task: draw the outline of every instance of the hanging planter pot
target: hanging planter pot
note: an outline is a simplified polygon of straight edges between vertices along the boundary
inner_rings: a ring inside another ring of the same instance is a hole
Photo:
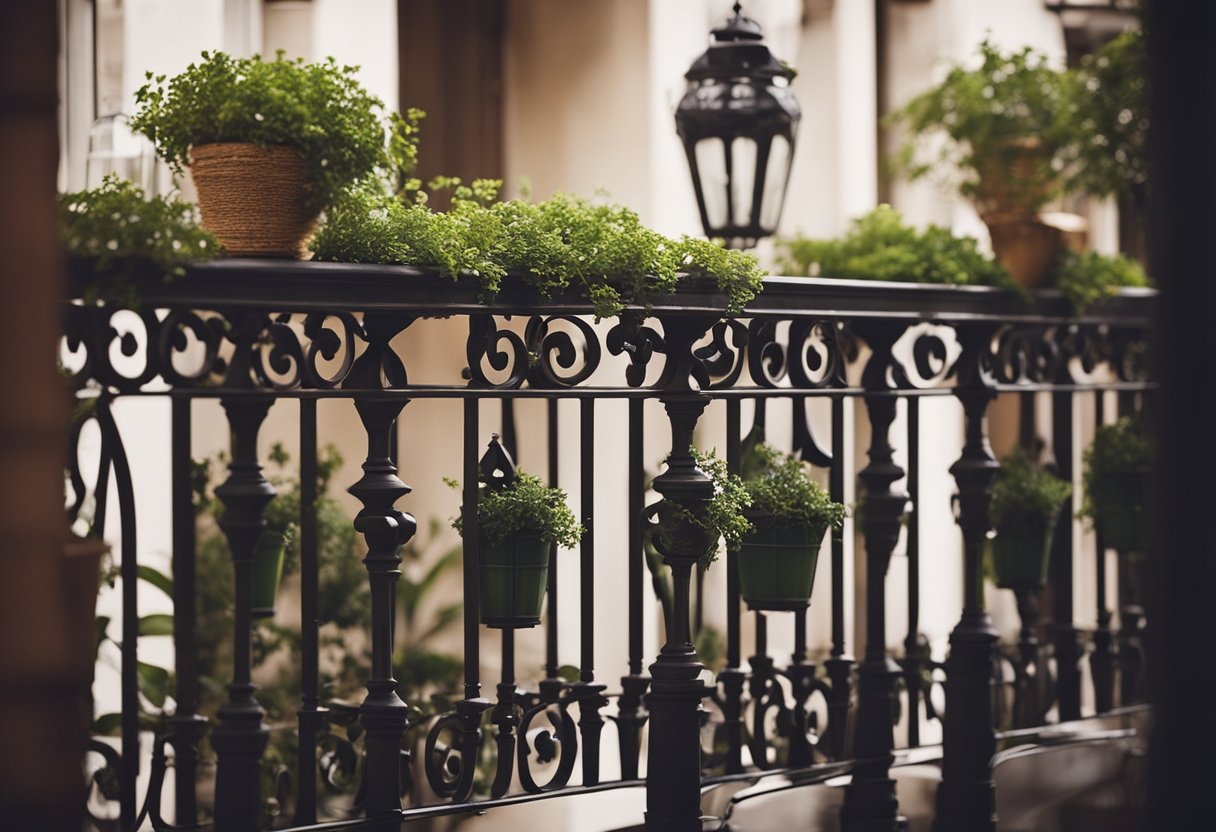
[[[804,525],[783,525],[775,523],[771,517],[748,517],[755,530],[743,538],[738,557],[740,592],[749,609],[764,611],[794,611],[806,608],[810,601],[821,543],[827,528],[826,524]]]
[[[304,159],[296,148],[283,145],[261,146],[249,143],[220,142],[195,146],[190,149],[190,169],[197,191],[202,225],[219,239],[227,254],[237,256],[281,257],[300,259],[305,256],[306,244],[316,225],[318,212],[309,207],[308,170]]]
[[[521,532],[493,543],[479,537],[480,581],[480,620],[483,625],[501,629],[530,628],[540,623],[543,603],[548,581],[551,544],[536,533]]]
[[[253,571],[252,608],[253,617],[267,618],[275,615],[275,605],[280,586],[285,555],[286,539],[278,532],[267,530],[262,533],[255,546]]]
[[[1093,482],[1094,523],[1104,546],[1124,552],[1145,553],[1149,545],[1147,510],[1148,470],[1144,468],[1108,472]]]
[[[1035,518],[1026,523],[999,527],[995,537],[990,541],[991,561],[996,584],[1001,588],[1016,590],[1030,590],[1041,589],[1046,585],[1052,540],[1055,524],[1054,518],[1050,521]]]

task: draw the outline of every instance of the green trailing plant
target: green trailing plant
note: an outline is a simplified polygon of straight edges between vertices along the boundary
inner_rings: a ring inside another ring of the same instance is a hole
[[[990,257],[980,252],[975,238],[954,236],[948,229],[931,225],[922,232],[904,223],[899,212],[885,204],[853,220],[847,233],[839,239],[816,239],[801,237],[779,241],[782,270],[791,275],[819,276],[842,279],[899,281],[964,285],[968,284],[1010,286],[1011,282],[1007,272]]]
[[[1149,285],[1148,279],[1139,263],[1123,254],[1107,255],[1091,251],[1085,252],[1067,251],[1061,255],[1055,267],[1051,283],[1066,295],[1078,315],[1099,299],[1114,294],[1117,289],[1123,287],[1144,287]]]
[[[1095,433],[1093,441],[1083,454],[1083,478],[1084,496],[1080,516],[1094,518],[1108,507],[1102,503],[1102,495],[1106,493],[1099,484],[1119,474],[1146,471],[1154,458],[1155,450],[1153,440],[1146,431],[1142,422],[1138,419],[1124,418],[1114,423],[1101,426]]]
[[[909,135],[896,160],[896,166],[914,180],[934,171],[946,174],[963,195],[973,198],[984,198],[982,179],[996,173],[1012,174],[1009,188],[1028,210],[1033,210],[1059,192],[1061,171],[1075,144],[1075,112],[1079,82],[1075,73],[1052,66],[1044,54],[1029,47],[1005,54],[986,38],[978,47],[979,65],[972,69],[956,63],[940,84],[920,95],[889,117],[888,124],[905,128]],[[1018,144],[1028,142],[1036,151],[1032,164],[1017,164]]]
[[[752,528],[744,513],[751,501],[742,480],[736,475],[729,472],[726,463],[713,452],[702,452],[695,448],[689,449],[698,467],[708,476],[713,488],[710,498],[696,510],[675,502],[664,501],[656,531],[666,548],[675,554],[697,557],[704,568],[716,560],[720,539],[728,545],[737,545]]]
[[[1079,71],[1083,94],[1078,97],[1076,119],[1079,141],[1077,146],[1078,160],[1071,182],[1072,188],[1100,196],[1113,195],[1129,199],[1142,209],[1147,203],[1148,161],[1147,143],[1150,109],[1150,93],[1148,63],[1144,36],[1142,30],[1133,30],[1120,35],[1083,60]]]
[[[548,486],[540,477],[516,470],[514,482],[501,489],[491,491],[484,482],[479,483],[477,506],[478,533],[490,544],[498,543],[522,532],[537,533],[545,542],[555,542],[562,548],[572,548],[577,545],[584,531],[568,504],[565,490]],[[451,520],[451,526],[463,535],[462,517],[458,515]],[[453,488],[460,489],[459,483],[450,479],[445,481]]]
[[[1001,529],[1038,528],[1054,518],[1063,503],[1072,493],[1072,486],[1033,461],[1024,451],[1018,449],[1003,459],[993,482],[992,497],[989,507],[989,522],[999,533]]]
[[[57,201],[60,234],[69,256],[90,261],[95,282],[89,289],[92,294],[131,299],[138,278],[147,276],[150,267],[153,277],[173,278],[183,275],[186,262],[209,259],[219,253],[220,246],[214,237],[199,226],[196,207],[172,195],[149,197],[134,183],[111,174],[106,176],[99,187],[60,195]]]
[[[352,183],[410,157],[412,113],[405,118],[387,116],[381,101],[363,88],[356,78],[357,67],[339,65],[333,58],[317,63],[286,59],[281,49],[273,60],[234,57],[221,52],[202,52],[202,59],[171,79],[149,73],[146,84],[135,93],[138,109],[131,121],[132,128],[150,137],[159,153],[178,173],[190,162],[190,148],[208,143],[233,142],[297,147],[307,167],[310,186],[308,197],[310,207],[321,211]],[[393,138],[386,137],[386,125],[393,130]]]
[[[837,531],[841,529],[847,512],[844,505],[833,501],[827,492],[809,476],[806,464],[795,456],[762,443],[749,448],[745,459],[743,484],[751,502],[743,513],[754,526],[762,522],[780,528],[795,526],[818,527],[829,527]]]
[[[467,186],[452,177],[432,182],[433,189],[451,189],[450,209],[437,213],[428,206],[425,190],[392,196],[380,182],[366,181],[354,188],[332,207],[312,244],[316,260],[347,262],[402,264],[435,269],[452,279],[465,274],[477,280],[488,296],[497,293],[509,273],[546,296],[572,288],[592,302],[598,317],[616,316],[627,303],[648,303],[653,297],[673,292],[682,276],[711,277],[727,297],[727,312],[737,312],[761,290],[764,273],[753,254],[728,250],[713,242],[691,238],[671,239],[645,227],[635,213],[623,207],[560,194],[538,203],[520,199],[497,201],[500,180],[477,180]]]

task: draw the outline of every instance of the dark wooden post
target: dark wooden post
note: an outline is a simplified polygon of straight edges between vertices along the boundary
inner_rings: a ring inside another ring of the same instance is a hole
[[[990,370],[992,324],[959,324],[956,329],[962,350],[956,369],[958,382],[954,393],[965,408],[965,442],[961,457],[950,469],[958,485],[958,523],[962,531],[964,566],[964,610],[950,637],[950,652],[946,665],[946,707],[943,750],[943,779],[938,791],[936,832],[978,832],[995,829],[995,796],[990,764],[995,750],[992,696],[992,652],[998,636],[984,606],[982,568],[983,544],[989,528],[988,517],[992,483],[999,466],[992,452],[986,432],[986,409],[996,395]]]
[[[849,832],[892,832],[899,814],[894,782],[889,776],[894,740],[892,717],[896,699],[895,682],[901,670],[886,652],[885,583],[890,557],[900,535],[900,520],[908,501],[907,494],[892,487],[904,476],[904,470],[895,463],[889,433],[896,414],[895,380],[899,372],[891,349],[906,327],[902,323],[886,321],[861,321],[854,328],[872,349],[861,379],[867,393],[865,402],[872,430],[868,465],[857,474],[865,490],[863,523],[867,561],[866,608],[866,641],[864,657],[858,667],[858,709],[853,757],[857,760],[841,812],[842,827]]]
[[[705,689],[698,677],[704,667],[698,660],[692,640],[690,624],[690,577],[698,555],[684,555],[670,550],[654,535],[654,544],[671,569],[673,592],[672,613],[666,623],[667,640],[650,669],[651,683],[645,700],[650,714],[646,814],[646,827],[649,832],[699,832],[702,827],[700,816],[700,702]],[[699,361],[692,354],[692,345],[714,321],[698,317],[670,317],[662,320],[668,360],[660,382],[662,398],[672,427],[672,449],[665,472],[654,479],[654,489],[663,496],[660,512],[669,511],[674,504],[693,512],[700,512],[712,494],[712,483],[690,454],[695,426],[708,403],[708,397],[692,385],[694,371],[703,384],[706,380]]]

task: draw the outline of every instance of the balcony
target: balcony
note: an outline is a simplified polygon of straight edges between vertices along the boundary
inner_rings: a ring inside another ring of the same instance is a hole
[[[473,283],[405,268],[230,259],[192,267],[177,282],[142,286],[137,310],[67,302],[64,362],[101,440],[94,471],[71,470],[76,510],[88,491],[117,502],[120,527],[98,530],[120,541],[122,717],[116,742],[93,741],[94,809],[121,827],[194,828],[213,814],[215,829],[383,829],[442,816],[483,815],[478,829],[538,801],[582,801],[608,791],[630,821],[590,827],[664,830],[816,828],[949,830],[1117,828],[1137,807],[1103,795],[1137,773],[1143,740],[1144,622],[1133,560],[1075,551],[1080,521],[1066,504],[1052,540],[1048,590],[1018,590],[1019,640],[1002,645],[985,606],[983,568],[994,460],[986,417],[1000,403],[1016,408],[1023,443],[1043,435],[1059,475],[1080,487],[1073,427],[1082,412],[1102,424],[1115,415],[1138,414],[1154,387],[1143,360],[1155,291],[1125,289],[1078,316],[1057,292],[1026,297],[988,288],[773,277],[740,317],[721,317],[727,299],[695,281],[652,305],[597,324],[583,300],[540,296],[516,281],[487,301]],[[652,539],[665,506],[701,513],[712,484],[688,450],[717,448],[737,473],[746,447],[759,436],[795,452],[822,476],[834,501],[855,503],[845,533],[824,541],[813,606],[786,612],[750,612],[741,599],[735,547],[710,568]],[[461,682],[450,708],[424,715],[400,697],[395,668],[402,548],[433,517],[407,514],[422,494],[445,486],[411,475],[411,456],[424,449],[442,454],[460,479],[464,544],[459,555]],[[356,411],[366,457],[360,479],[344,484],[362,507],[353,523],[366,552],[370,661],[357,702],[333,702],[322,685],[316,516],[318,455],[327,438],[317,410],[332,400]],[[479,600],[484,566],[476,532],[478,471],[510,469],[515,463],[575,492],[584,533],[575,553],[551,549],[544,612],[538,627],[483,627]],[[269,441],[293,442],[300,473],[299,652],[293,725],[298,752],[263,789],[268,727],[253,679],[254,555],[274,488],[264,472]],[[174,658],[171,711],[153,726],[141,725],[138,557],[142,522],[128,451],[141,439],[114,417],[123,400],[151,397],[169,400]],[[196,518],[190,474],[197,401],[220,402],[232,438],[219,496],[235,577],[227,689],[214,720],[200,716],[196,620]],[[946,575],[962,577],[948,650],[933,650],[921,633],[922,595]],[[954,545],[921,549],[922,485],[952,476]],[[961,405],[961,441],[946,454],[922,412],[939,396]],[[694,647],[709,620],[725,622],[722,668],[709,672]],[[463,372],[448,373],[416,344],[463,343]],[[1080,607],[1073,587],[1078,563],[1093,564],[1096,604]],[[297,424],[289,437],[268,434],[267,413],[286,410]],[[887,591],[891,556],[906,557],[906,592]],[[460,410],[460,422],[412,415],[442,402]],[[328,790],[343,777],[350,780],[337,817]],[[904,632],[902,649],[888,650],[889,624]],[[650,592],[664,580],[671,595],[659,604]],[[851,449],[859,435],[868,447],[853,463]],[[544,656],[539,669],[516,657]],[[139,749],[151,730],[150,760]]]

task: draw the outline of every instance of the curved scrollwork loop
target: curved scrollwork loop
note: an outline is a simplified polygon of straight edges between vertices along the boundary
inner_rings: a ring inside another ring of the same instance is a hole
[[[787,370],[787,348],[777,337],[777,321],[757,318],[749,322],[747,344],[747,363],[750,376],[755,384],[762,387],[773,388],[777,387],[785,377]]]
[[[353,315],[347,312],[327,313],[312,313],[306,316],[304,323],[304,335],[309,340],[303,367],[304,386],[315,389],[333,389],[340,385],[350,373],[356,356],[356,338],[367,339],[366,334]],[[339,367],[333,372],[328,374],[322,369],[321,362],[332,362],[340,357]]]
[[[117,823],[114,817],[102,817],[95,813],[95,807],[120,802],[120,786],[123,764],[120,753],[116,748],[96,739],[90,739],[86,749],[88,753],[97,753],[102,759],[103,765],[90,773],[85,806],[86,813],[93,824],[102,829]]]
[[[1096,325],[1078,324],[1064,327],[1056,335],[1062,357],[1056,381],[1071,383],[1083,381],[1082,377],[1092,374],[1107,358],[1106,328]],[[1080,368],[1080,373],[1075,372],[1075,368]]]
[[[748,341],[748,329],[740,322],[733,319],[723,319],[714,324],[710,331],[710,342],[694,350],[695,357],[700,360],[706,371],[710,380],[709,389],[729,389],[737,382],[746,363],[746,348]]]
[[[189,387],[198,385],[213,375],[224,371],[224,362],[218,357],[226,326],[225,321],[219,316],[204,318],[193,310],[172,310],[161,323],[157,348],[160,359],[162,377],[167,383],[176,387]],[[202,352],[193,371],[180,371],[174,357],[189,353],[193,344]]]
[[[263,335],[263,349],[256,352],[254,358],[254,372],[260,384],[277,391],[289,390],[301,386],[304,376],[304,349],[299,336],[290,325],[290,314],[276,315]]]
[[[1060,347],[1054,337],[1054,332],[1034,328],[1030,329],[1017,327],[1004,330],[998,338],[994,364],[994,375],[999,382],[1012,384],[1022,382],[1045,383],[1054,379],[1060,371]]]
[[[445,715],[437,720],[428,733],[424,747],[424,766],[429,786],[441,798],[452,798],[460,792],[462,782],[467,779],[471,782],[475,767],[475,761],[464,761],[462,748],[463,722],[459,715],[453,712]],[[446,732],[450,738],[446,743],[441,740]]]
[[[856,356],[856,344],[840,324],[827,320],[816,321],[798,320],[791,322],[789,338],[789,363],[788,372],[792,385],[799,389],[817,389],[838,388],[847,386],[846,372],[848,364]]]
[[[530,358],[527,344],[518,334],[508,328],[499,328],[493,315],[470,315],[469,320],[469,334],[466,344],[466,355],[471,387],[502,389],[518,389],[528,377],[530,366]],[[506,380],[496,382],[490,379],[483,366],[483,362],[495,371],[501,373],[509,371]]]
[[[626,309],[621,315],[616,325],[611,328],[606,337],[606,345],[611,355],[628,355],[630,364],[626,369],[626,381],[630,387],[639,387],[644,383],[649,362],[655,354],[666,354],[666,345],[664,339],[652,328],[643,324],[644,318],[640,313]]]
[[[76,304],[70,304],[65,307],[63,347],[71,354],[78,356],[79,366],[74,370],[64,365],[63,369],[73,390],[81,390],[93,379],[96,365],[93,346],[97,341],[95,331],[101,317],[95,308]]]
[[[578,317],[569,315],[545,317],[533,316],[526,326],[524,339],[530,355],[535,360],[528,377],[529,386],[541,388],[553,388],[574,387],[586,381],[599,368],[602,352],[598,337],[590,324]],[[567,330],[553,327],[559,322],[572,326],[581,339],[581,348]]]
[[[105,307],[93,307],[80,314],[91,319],[86,323],[81,319],[82,329],[70,334],[67,345],[73,352],[83,348],[85,353],[84,368],[76,374],[78,388],[90,380],[110,389],[125,393],[135,392],[158,375],[159,369],[155,347],[159,336],[160,322],[154,310],[142,309],[138,311]],[[139,328],[130,328],[121,323],[135,317]],[[133,370],[130,365],[136,362],[138,356],[142,357],[142,365]],[[76,321],[69,320],[68,325],[75,328]],[[141,331],[143,336],[143,343],[138,335]]]
[[[555,702],[541,702],[525,711],[520,721],[518,732],[517,760],[520,782],[526,791],[533,794],[563,788],[568,784],[574,768],[578,750],[578,734],[575,722],[568,712],[573,700],[567,691]],[[532,769],[531,758],[534,752],[537,763],[544,764],[557,760],[557,767],[548,781],[538,784]],[[533,722],[543,715],[548,723],[547,727],[533,728]]]
[[[943,338],[933,332],[925,332],[917,337],[912,344],[912,361],[918,383],[929,384],[948,378],[953,368],[948,364],[948,349]]]
[[[790,717],[783,689],[777,679],[772,667],[772,660],[767,657],[752,657],[753,674],[748,684],[752,699],[751,728],[748,738],[748,744],[754,764],[763,771],[773,768],[775,763],[769,759],[768,711],[775,711],[775,724],[779,735],[787,734]]]
[[[1138,330],[1119,329],[1110,331],[1108,356],[1112,371],[1121,382],[1144,382],[1149,378],[1148,357],[1148,345],[1145,332]]]

